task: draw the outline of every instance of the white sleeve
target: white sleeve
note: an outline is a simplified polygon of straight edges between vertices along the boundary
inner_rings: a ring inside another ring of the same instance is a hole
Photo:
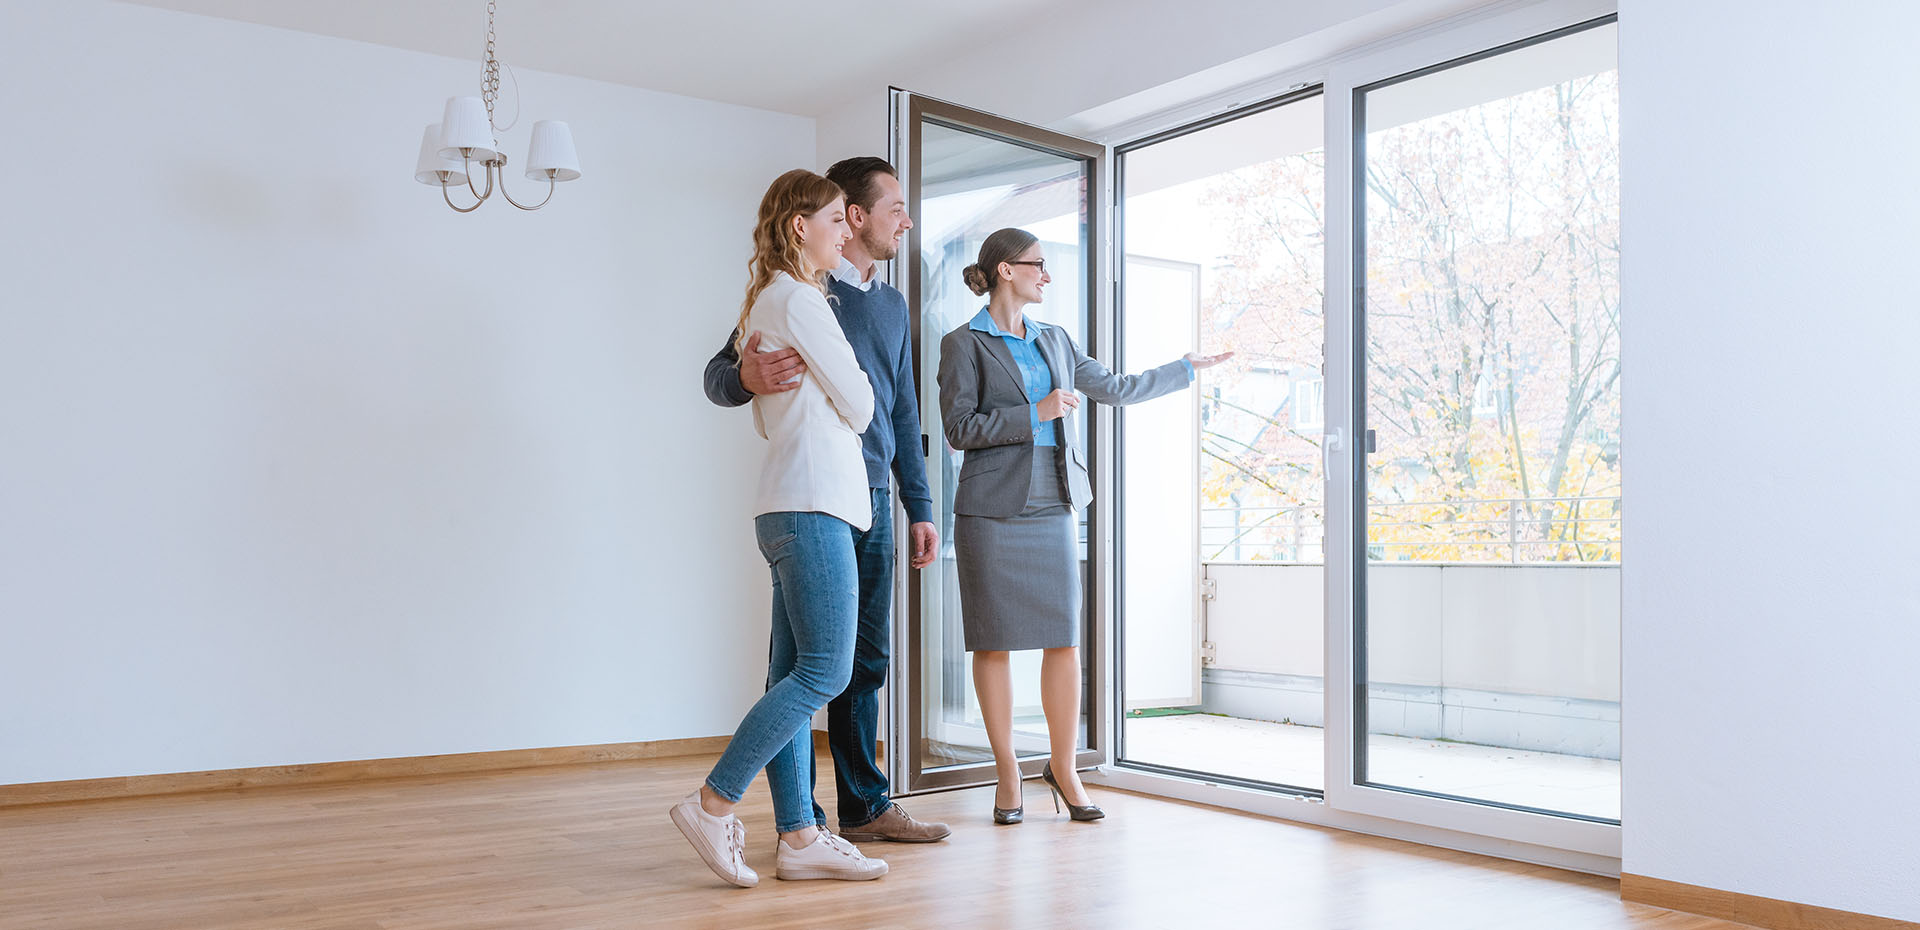
[[[810,375],[816,378],[836,410],[856,433],[863,433],[871,422],[874,404],[873,390],[824,295],[814,287],[803,285],[795,289],[787,304],[787,325],[792,346],[800,353]]]

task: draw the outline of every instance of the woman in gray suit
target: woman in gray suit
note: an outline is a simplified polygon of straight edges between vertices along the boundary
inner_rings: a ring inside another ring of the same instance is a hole
[[[974,679],[998,773],[993,820],[1001,825],[1021,822],[1020,774],[1012,740],[1011,650],[1044,649],[1040,684],[1052,755],[1042,775],[1057,801],[1065,800],[1073,820],[1097,820],[1105,815],[1089,801],[1074,768],[1081,681],[1078,635],[1081,623],[1081,589],[1075,510],[1086,507],[1092,496],[1085,455],[1067,418],[1080,406],[1078,391],[1097,401],[1119,405],[1149,400],[1185,388],[1196,372],[1230,357],[1191,355],[1137,375],[1116,375],[1080,350],[1063,329],[1026,318],[1023,307],[1040,302],[1049,278],[1037,237],[1021,229],[1007,227],[984,241],[977,262],[963,271],[968,288],[990,301],[972,320],[947,334],[942,341],[938,380],[947,442],[966,453],[956,490],[954,536],[966,648],[973,653]]]

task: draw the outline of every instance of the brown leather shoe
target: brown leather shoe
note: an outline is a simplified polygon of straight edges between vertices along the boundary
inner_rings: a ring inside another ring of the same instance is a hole
[[[914,819],[897,803],[893,803],[877,817],[867,823],[855,826],[842,825],[839,835],[850,841],[858,843],[882,842],[927,843],[941,841],[950,835],[950,829],[946,824],[921,822]]]

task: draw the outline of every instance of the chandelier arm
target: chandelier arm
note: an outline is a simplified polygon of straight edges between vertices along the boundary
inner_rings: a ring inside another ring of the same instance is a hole
[[[476,201],[473,205],[463,208],[457,205],[452,201],[448,190],[451,185],[440,185],[443,192],[443,198],[449,207],[459,213],[469,213],[475,211],[484,203],[484,199]]]
[[[507,188],[503,173],[500,191],[510,204],[522,210],[529,211],[537,210],[544,206],[552,197],[555,185],[554,179],[549,178],[549,189],[546,196],[537,204],[530,206],[524,205],[513,199]]]
[[[491,148],[461,148],[462,182],[477,200],[471,206],[461,207],[453,202],[447,182],[441,184],[443,199],[449,207],[459,213],[473,212],[491,197],[496,188],[510,204],[523,211],[537,211],[551,201],[560,169],[547,169],[548,191],[540,202],[529,205],[515,200],[508,189],[504,174],[509,159],[499,150],[499,137],[502,128],[498,122],[495,105],[500,93],[500,73],[504,66],[498,59],[494,22],[498,0],[487,0],[487,30],[483,66],[481,97],[492,133]],[[476,149],[491,153],[477,162],[486,176],[484,189],[474,184],[473,169],[476,163],[472,155]],[[520,116],[519,87],[516,74],[507,69],[513,82],[516,100],[515,124]],[[562,128],[560,136],[570,154],[571,146]],[[455,113],[454,101],[449,101],[448,114]],[[426,143],[423,143],[422,163],[426,163]],[[439,176],[444,178],[448,172],[441,171]]]
[[[491,193],[492,181],[491,167],[485,162],[481,163],[487,176],[487,191],[483,192],[473,186],[472,179],[473,172],[471,171],[472,163],[464,150],[462,155],[463,171],[466,175],[466,183],[470,192],[477,198],[482,201],[486,200]]]

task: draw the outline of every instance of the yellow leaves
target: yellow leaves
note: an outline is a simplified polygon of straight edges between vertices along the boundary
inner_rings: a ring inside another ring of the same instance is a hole
[[[1411,308],[1416,297],[1424,297],[1432,294],[1436,290],[1434,282],[1426,278],[1417,277],[1401,282],[1400,286],[1392,291],[1394,302],[1403,308]],[[1385,275],[1380,275],[1380,281],[1385,284]]]

